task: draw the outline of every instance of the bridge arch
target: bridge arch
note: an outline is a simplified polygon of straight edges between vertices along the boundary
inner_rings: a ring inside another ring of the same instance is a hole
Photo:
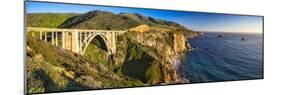
[[[109,43],[108,39],[105,34],[101,33],[95,33],[91,35],[90,35],[87,37],[86,38],[83,42],[82,46],[81,47],[82,54],[83,56],[86,51],[88,46],[91,42],[93,40],[98,36],[102,38],[102,39],[105,44],[106,49],[108,53],[111,53],[111,51],[109,47]]]

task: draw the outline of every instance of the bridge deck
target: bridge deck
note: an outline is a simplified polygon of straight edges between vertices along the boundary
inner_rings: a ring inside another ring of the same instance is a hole
[[[73,29],[59,28],[47,28],[33,27],[27,27],[27,31],[38,32],[117,32],[122,33],[126,31],[121,31],[107,30],[94,30],[80,29]]]

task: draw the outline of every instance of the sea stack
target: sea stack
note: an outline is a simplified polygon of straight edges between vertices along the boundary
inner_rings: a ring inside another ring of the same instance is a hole
[[[246,39],[242,37],[241,40],[245,40]]]
[[[223,37],[222,34],[218,34],[218,37]]]

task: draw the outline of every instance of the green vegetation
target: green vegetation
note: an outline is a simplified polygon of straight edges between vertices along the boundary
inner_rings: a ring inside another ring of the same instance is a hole
[[[95,45],[93,44],[89,44],[88,48],[86,49],[85,56],[86,57],[90,59],[92,61],[99,64],[104,64],[108,63],[108,57],[107,52],[99,48]]]
[[[61,25],[59,26],[62,28],[69,28],[86,29],[90,29],[109,30],[125,30],[144,24],[146,24],[158,29],[166,29],[171,30],[176,28],[178,29],[187,30],[186,28],[174,22],[161,20],[159,19],[155,19],[151,17],[147,17],[139,14],[133,13],[125,13],[115,14],[110,12],[95,10],[96,11],[91,11],[87,13],[81,15],[75,16],[67,20]]]
[[[100,36],[96,36],[90,43],[86,49],[86,51],[84,55],[84,56],[88,58],[93,62],[101,64],[103,64],[107,65],[108,61],[109,63],[108,56],[110,56],[106,53],[108,52],[106,45],[104,41]]]
[[[145,73],[150,64],[153,60],[153,58],[145,52],[137,45],[130,40],[128,40],[128,45],[127,52],[124,65],[123,66],[122,70],[125,75],[139,79],[145,82],[146,82]]]
[[[90,11],[88,13],[73,17],[64,22],[60,27],[65,28],[70,28],[87,29],[91,29],[108,30],[124,30],[139,25],[138,23],[132,20],[126,19],[126,18],[109,12],[101,11]]]
[[[148,68],[147,69],[145,73],[145,77],[147,82],[153,84],[164,82],[163,80],[164,80],[162,76],[161,65],[162,64],[158,61],[156,60],[152,62],[150,67]]]
[[[29,36],[27,40],[27,76],[28,92],[31,93],[48,92],[59,91],[80,90],[89,89],[108,88],[121,87],[140,86],[144,84],[141,81],[131,78],[125,76],[121,76],[116,74],[102,64],[95,63],[91,61],[91,59],[86,58],[82,56],[60,48],[59,47],[55,47],[45,42],[35,38]]]
[[[52,28],[56,28],[60,25],[66,20],[74,16],[78,15],[79,14],[71,13],[30,13],[32,14],[27,14],[27,26],[30,27],[41,27]]]
[[[151,26],[158,27],[162,29],[164,28],[164,29],[166,28],[167,30],[167,28],[175,26],[176,27],[181,28],[185,28],[183,27],[178,24],[174,22],[161,20],[160,19],[156,19],[151,17],[147,17],[137,13],[121,13],[118,15],[120,15],[134,21],[138,22],[140,24],[146,24]]]

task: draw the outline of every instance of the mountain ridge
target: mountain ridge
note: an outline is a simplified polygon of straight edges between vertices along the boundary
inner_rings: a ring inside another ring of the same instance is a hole
[[[110,30],[126,30],[145,24],[155,28],[158,29],[162,28],[163,29],[172,30],[191,31],[191,30],[177,23],[172,21],[162,20],[160,19],[147,16],[137,13],[131,13],[121,12],[117,14],[111,12],[98,10],[94,10],[86,13],[79,14],[75,13],[31,13],[27,14],[27,22],[28,22],[27,26],[30,27],[38,27],[59,28],[70,28],[85,29],[89,29]],[[45,18],[54,18],[51,20],[49,19],[45,20]],[[53,24],[55,21],[55,25],[46,25],[49,24]],[[60,21],[58,21],[54,20],[56,19]]]

